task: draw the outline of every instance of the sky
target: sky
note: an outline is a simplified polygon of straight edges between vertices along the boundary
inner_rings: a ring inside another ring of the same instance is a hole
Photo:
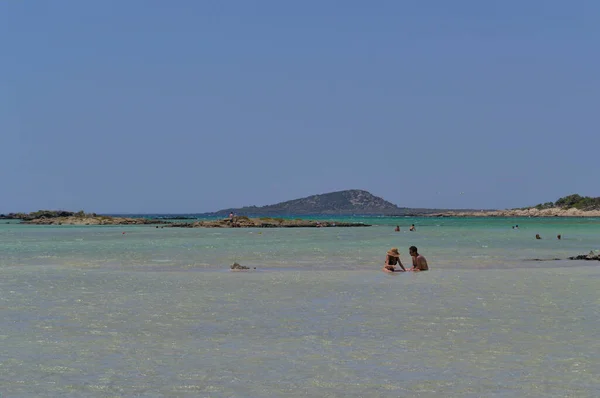
[[[455,208],[514,208],[552,201],[572,193],[600,197],[599,175],[600,121],[600,2],[546,0],[487,2],[478,0],[368,1],[191,0],[15,1],[0,1],[0,213],[54,209],[108,213],[198,213],[248,205],[265,205],[321,193],[350,189],[364,189],[402,207]]]

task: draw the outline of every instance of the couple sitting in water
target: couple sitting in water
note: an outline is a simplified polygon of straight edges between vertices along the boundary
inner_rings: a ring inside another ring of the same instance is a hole
[[[397,248],[391,248],[387,253],[386,260],[383,269],[384,272],[407,272],[406,268],[405,268],[400,260],[400,254]],[[428,265],[426,260],[423,256],[418,253],[418,248],[412,245],[409,249],[409,252],[412,258],[413,267],[407,271],[411,271],[416,272],[423,271],[428,271]],[[394,265],[398,265],[402,270],[396,270]]]

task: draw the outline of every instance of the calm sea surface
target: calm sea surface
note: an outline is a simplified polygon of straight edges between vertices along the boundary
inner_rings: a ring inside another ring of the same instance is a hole
[[[520,397],[600,397],[600,262],[564,261],[566,257],[600,249],[600,219],[484,219],[362,218],[341,220],[363,221],[375,226],[366,228],[278,229],[178,229],[137,226],[118,227],[28,226],[0,221],[0,397]],[[415,244],[430,263],[430,273],[387,274],[380,271],[387,249],[398,246],[403,262],[409,265],[408,247]],[[229,265],[235,261],[258,270],[231,273]],[[418,231],[407,232],[412,222]],[[392,231],[398,223],[402,232]]]

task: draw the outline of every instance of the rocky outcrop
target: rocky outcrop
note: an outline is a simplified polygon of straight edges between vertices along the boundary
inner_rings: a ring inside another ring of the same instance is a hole
[[[0,220],[4,219],[5,220],[9,220],[22,219],[23,213],[11,213],[7,214],[0,214]]]
[[[523,209],[480,211],[454,211],[431,214],[428,216],[435,217],[600,217],[600,210],[582,210],[574,208],[567,209],[554,207],[555,208],[539,209],[533,208]]]
[[[98,215],[95,213],[84,213],[83,210],[76,213],[71,211],[59,210],[40,210],[29,213],[16,213],[0,214],[0,220],[20,220],[27,221],[36,220],[40,218],[46,218],[73,217],[95,217]]]
[[[9,213],[8,215],[0,214],[0,219],[17,219],[25,221],[29,221],[38,219],[43,218],[49,219],[50,218],[69,217],[73,216],[82,217],[95,217],[98,215],[94,213],[87,214],[82,211],[76,212],[78,213],[68,211],[60,210],[39,210],[39,211],[28,213]]]
[[[228,218],[217,220],[189,222],[176,222],[154,219],[101,216],[89,217],[68,216],[70,217],[64,217],[48,218],[44,217],[22,222],[22,224],[47,225],[143,225],[161,225],[161,227],[186,228],[282,228],[305,227],[365,227],[370,225],[362,223],[355,223],[328,221],[318,221],[295,219],[271,218],[267,217],[259,218],[250,218],[242,216],[233,219]]]
[[[22,224],[49,225],[129,225],[152,224],[170,224],[169,222],[155,219],[135,218],[114,217],[106,216],[93,216],[95,217],[87,216],[82,217],[74,216],[67,217],[48,218],[44,217],[22,222]]]
[[[243,266],[236,262],[234,262],[230,267],[231,270],[249,270],[250,268],[251,267],[245,266]],[[256,269],[256,267],[253,268]]]
[[[600,253],[597,254],[592,251],[586,255],[579,255],[571,257],[568,258],[571,260],[581,260],[596,261],[600,261]]]
[[[257,218],[250,218],[243,216],[239,216],[232,219],[228,218],[218,220],[206,221],[198,221],[190,223],[171,223],[166,227],[179,228],[287,228],[328,227],[366,227],[371,225],[360,223],[354,223],[330,221],[319,221],[296,219],[270,218],[269,217]]]

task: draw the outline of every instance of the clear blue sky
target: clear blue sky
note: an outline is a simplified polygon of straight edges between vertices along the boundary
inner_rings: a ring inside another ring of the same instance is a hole
[[[400,206],[448,208],[503,208],[533,205],[573,193],[599,197],[600,143],[600,2],[596,1],[344,1],[158,1],[154,0],[76,1],[0,1],[0,212],[36,210],[42,208],[113,212],[202,212],[246,205],[263,205],[336,190],[365,189]]]

